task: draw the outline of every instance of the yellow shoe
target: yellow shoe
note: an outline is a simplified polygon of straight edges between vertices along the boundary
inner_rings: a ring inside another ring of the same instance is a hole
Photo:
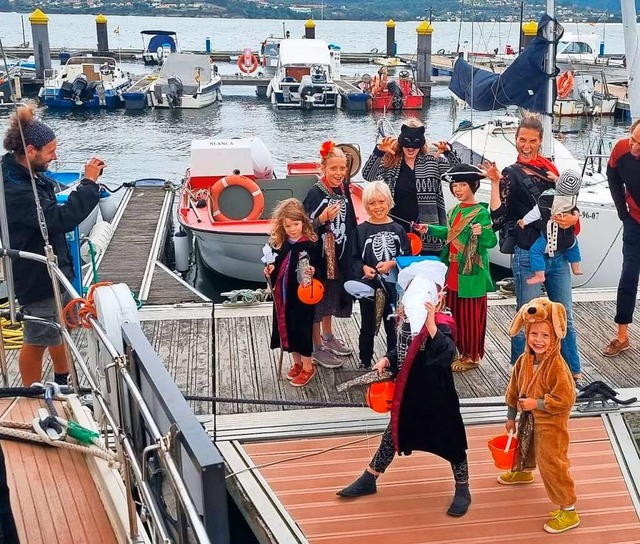
[[[498,483],[505,485],[526,484],[534,482],[534,477],[532,472],[511,472],[511,471],[500,475],[498,478]]]
[[[551,512],[551,518],[544,526],[544,530],[553,534],[564,532],[580,525],[580,520],[576,510],[564,510],[560,509]]]

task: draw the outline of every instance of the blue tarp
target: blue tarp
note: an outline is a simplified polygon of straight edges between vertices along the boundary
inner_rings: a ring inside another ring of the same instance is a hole
[[[455,63],[449,87],[452,92],[475,110],[482,111],[501,109],[510,105],[523,107],[533,112],[546,113],[546,96],[548,76],[545,72],[545,58],[549,41],[545,37],[548,24],[553,20],[545,14],[539,22],[537,35],[525,49],[501,74],[495,74],[489,71],[473,67],[462,58],[458,58]],[[564,31],[555,19],[555,39],[556,45]],[[554,101],[556,91],[554,86]]]
[[[169,44],[171,48],[171,52],[176,52],[176,46],[174,38],[168,34],[159,34],[152,37],[147,47],[147,52],[155,53],[159,47],[161,47],[165,44]]]

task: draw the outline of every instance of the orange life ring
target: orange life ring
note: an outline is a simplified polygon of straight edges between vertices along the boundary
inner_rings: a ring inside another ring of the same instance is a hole
[[[248,55],[242,54],[238,57],[237,65],[240,71],[246,74],[253,73],[257,69],[259,65],[259,61],[257,57],[253,54],[249,57]],[[248,63],[245,63],[245,60],[250,60],[252,65],[248,65]]]
[[[211,190],[212,210],[212,216],[214,220],[220,222],[241,220],[245,221],[259,219],[264,210],[265,200],[262,192],[256,182],[249,178],[241,175],[232,175],[219,179],[213,186]],[[239,219],[233,219],[226,216],[219,210],[219,197],[225,189],[233,186],[237,186],[245,189],[253,196],[253,208],[245,218]]]
[[[559,98],[564,98],[568,97],[572,90],[574,85],[574,76],[572,71],[569,70],[564,72],[558,77],[557,82],[557,89]]]

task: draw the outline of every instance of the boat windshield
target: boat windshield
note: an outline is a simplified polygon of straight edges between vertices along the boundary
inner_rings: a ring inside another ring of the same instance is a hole
[[[560,41],[558,45],[558,53],[569,54],[592,54],[593,50],[590,45],[584,42],[566,42]]]

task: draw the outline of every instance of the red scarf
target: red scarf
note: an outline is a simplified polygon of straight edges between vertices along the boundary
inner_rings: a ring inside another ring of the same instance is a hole
[[[531,166],[539,169],[545,171],[549,171],[559,177],[559,171],[555,165],[548,159],[541,155],[537,155],[536,158],[528,162],[523,162],[518,159],[518,163],[524,166]]]

